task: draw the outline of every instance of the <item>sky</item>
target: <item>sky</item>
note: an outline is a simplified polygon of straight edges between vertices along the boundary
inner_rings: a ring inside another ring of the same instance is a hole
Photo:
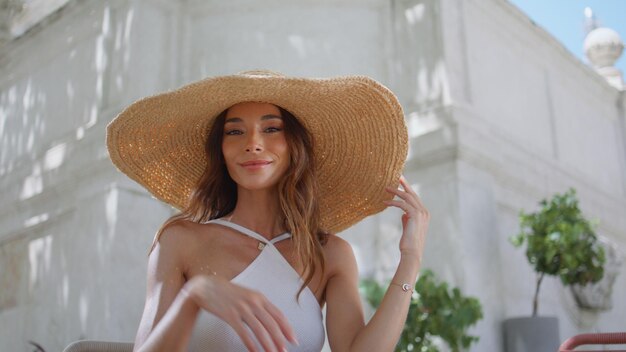
[[[608,27],[619,33],[623,42],[626,41],[626,0],[508,0],[529,16],[533,21],[546,30],[562,43],[567,49],[584,62],[588,62],[583,51],[583,44],[586,33],[584,29],[585,18],[584,13],[585,6],[591,8],[601,27]],[[626,74],[626,49],[614,65]]]

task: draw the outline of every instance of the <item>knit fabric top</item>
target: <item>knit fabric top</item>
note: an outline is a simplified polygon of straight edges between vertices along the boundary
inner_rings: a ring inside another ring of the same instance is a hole
[[[296,295],[303,281],[300,276],[273,244],[284,239],[290,238],[292,234],[286,233],[274,238],[270,241],[252,230],[225,220],[216,219],[206,222],[217,224],[228,227],[256,239],[265,244],[259,255],[242,271],[230,282],[261,292],[273,304],[279,308],[289,321],[296,335],[299,345],[287,345],[288,351],[321,351],[325,340],[325,333],[323,325],[321,308],[315,296],[309,288],[305,287],[296,302]],[[202,310],[199,314],[193,330],[188,349],[191,352],[243,351],[247,350],[241,339],[232,327],[216,316],[206,311]],[[262,347],[250,330],[249,330],[258,350],[263,351]]]

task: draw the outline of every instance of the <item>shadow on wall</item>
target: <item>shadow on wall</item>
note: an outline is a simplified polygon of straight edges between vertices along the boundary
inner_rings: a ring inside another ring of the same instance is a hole
[[[104,143],[105,126],[110,118],[108,95],[113,91],[121,92],[125,88],[131,56],[130,43],[134,9],[130,8],[120,16],[121,12],[107,4],[89,5],[71,4],[67,12],[88,12],[68,23],[71,13],[62,19],[30,32],[3,47],[6,65],[0,68],[3,78],[0,83],[0,269],[0,350],[61,350],[71,341],[86,337],[107,336],[111,331],[128,330],[128,337],[133,335],[138,322],[131,319],[141,307],[130,306],[143,299],[144,272],[140,269],[112,273],[112,265],[145,268],[146,258],[142,255],[149,246],[150,236],[134,241],[128,234],[132,229],[119,230],[120,197],[129,197],[114,182],[115,170],[108,160]],[[23,47],[26,55],[14,48],[18,43]],[[131,198],[125,203],[136,207]],[[115,73],[111,69],[112,63],[117,63]]]

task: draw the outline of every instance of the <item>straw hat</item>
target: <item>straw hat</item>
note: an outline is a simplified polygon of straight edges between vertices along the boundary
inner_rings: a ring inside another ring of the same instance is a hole
[[[189,195],[205,169],[207,161],[204,150],[204,142],[212,123],[219,113],[237,103],[249,101],[270,103],[281,107],[293,114],[312,135],[319,187],[319,200],[322,228],[332,233],[340,232],[368,216],[379,212],[386,208],[382,201],[392,199],[392,195],[384,190],[385,186],[397,186],[407,154],[407,131],[401,106],[393,93],[383,85],[366,76],[349,76],[326,78],[310,78],[288,77],[271,71],[248,71],[233,75],[208,78],[182,87],[176,90],[148,97],[135,102],[119,114],[107,127],[107,145],[110,157],[119,170],[143,186],[154,196],[178,209],[183,209],[188,203]]]

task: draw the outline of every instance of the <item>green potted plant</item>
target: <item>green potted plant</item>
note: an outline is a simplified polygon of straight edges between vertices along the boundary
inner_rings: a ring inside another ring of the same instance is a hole
[[[531,317],[507,319],[504,324],[507,352],[528,351],[555,351],[559,345],[557,317],[538,317],[539,294],[541,283],[546,275],[559,277],[563,285],[584,285],[598,281],[602,278],[605,259],[604,251],[593,229],[593,224],[584,218],[579,208],[575,189],[570,188],[566,193],[554,195],[550,201],[544,200],[540,201],[541,208],[538,212],[526,214],[522,209],[519,215],[521,231],[517,235],[510,237],[511,243],[518,248],[526,243],[526,258],[537,274]]]
[[[463,296],[458,288],[449,288],[446,282],[441,283],[437,281],[433,272],[425,269],[421,274],[415,286],[415,291],[412,297],[406,322],[395,350],[404,351],[439,352],[438,348],[433,338],[438,337],[447,343],[451,351],[457,352],[468,348],[477,341],[478,337],[465,334],[468,328],[473,325],[482,318],[482,308],[477,298]],[[373,308],[378,307],[385,293],[385,289],[372,279],[363,279],[361,283],[362,293]]]

